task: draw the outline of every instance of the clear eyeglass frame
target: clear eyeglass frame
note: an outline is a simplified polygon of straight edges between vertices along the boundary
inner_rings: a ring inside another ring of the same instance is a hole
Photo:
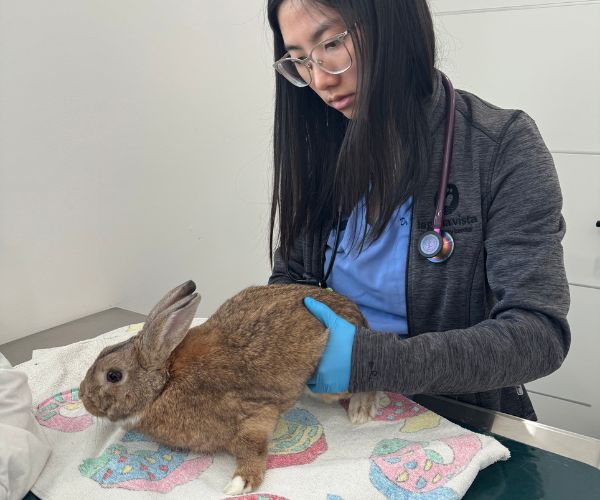
[[[326,39],[315,45],[310,51],[307,57],[303,58],[292,58],[288,52],[273,64],[274,69],[294,85],[298,87],[306,87],[310,85],[312,81],[312,66],[313,64],[326,73],[335,75],[345,73],[352,65],[353,61],[350,53],[344,42],[351,30],[347,30],[343,32]],[[323,49],[329,44],[335,43],[339,41],[345,52],[342,56],[348,59],[339,69],[329,69],[324,66],[324,60],[313,57],[316,51]],[[285,66],[290,63],[300,68],[307,68],[308,79],[303,78],[299,73],[297,77],[287,70]]]

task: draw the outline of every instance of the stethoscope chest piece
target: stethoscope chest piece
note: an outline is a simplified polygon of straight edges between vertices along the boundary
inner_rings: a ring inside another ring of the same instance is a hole
[[[449,258],[452,254],[454,249],[454,241],[450,233],[443,231],[428,231],[421,236],[418,243],[418,247],[419,253],[433,263],[438,263],[443,262]]]

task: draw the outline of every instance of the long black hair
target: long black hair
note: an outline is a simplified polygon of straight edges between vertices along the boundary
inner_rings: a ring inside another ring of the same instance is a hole
[[[274,170],[270,228],[270,255],[272,261],[274,243],[279,247],[283,259],[287,260],[294,244],[304,232],[311,234],[330,227],[339,210],[346,215],[364,198],[371,230],[362,234],[361,245],[380,236],[398,205],[417,193],[427,176],[431,141],[425,103],[433,90],[435,51],[435,39],[431,14],[426,0],[294,0],[325,6],[337,12],[351,31],[358,66],[357,93],[351,121],[331,108],[311,89],[295,87],[277,73],[274,130]],[[286,0],[268,0],[268,19],[274,34],[274,59],[278,59],[286,52],[277,17],[279,7]],[[273,241],[277,222],[279,230],[278,242]]]

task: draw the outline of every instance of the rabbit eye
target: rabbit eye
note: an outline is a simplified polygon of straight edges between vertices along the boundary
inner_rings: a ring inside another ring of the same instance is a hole
[[[109,370],[107,373],[106,378],[108,382],[113,383],[117,383],[122,379],[122,375],[121,371],[115,370]]]

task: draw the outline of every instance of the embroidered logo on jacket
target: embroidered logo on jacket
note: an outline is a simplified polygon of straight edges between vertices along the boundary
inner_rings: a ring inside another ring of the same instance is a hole
[[[442,223],[444,229],[450,231],[454,234],[473,231],[473,225],[478,223],[479,219],[477,215],[463,215],[461,212],[455,213],[459,205],[460,197],[458,187],[454,184],[448,184],[446,192],[446,196],[444,208],[444,217]],[[417,228],[423,232],[433,230],[433,222],[432,218],[417,220]],[[437,202],[437,192],[433,199],[433,206],[435,210]]]

